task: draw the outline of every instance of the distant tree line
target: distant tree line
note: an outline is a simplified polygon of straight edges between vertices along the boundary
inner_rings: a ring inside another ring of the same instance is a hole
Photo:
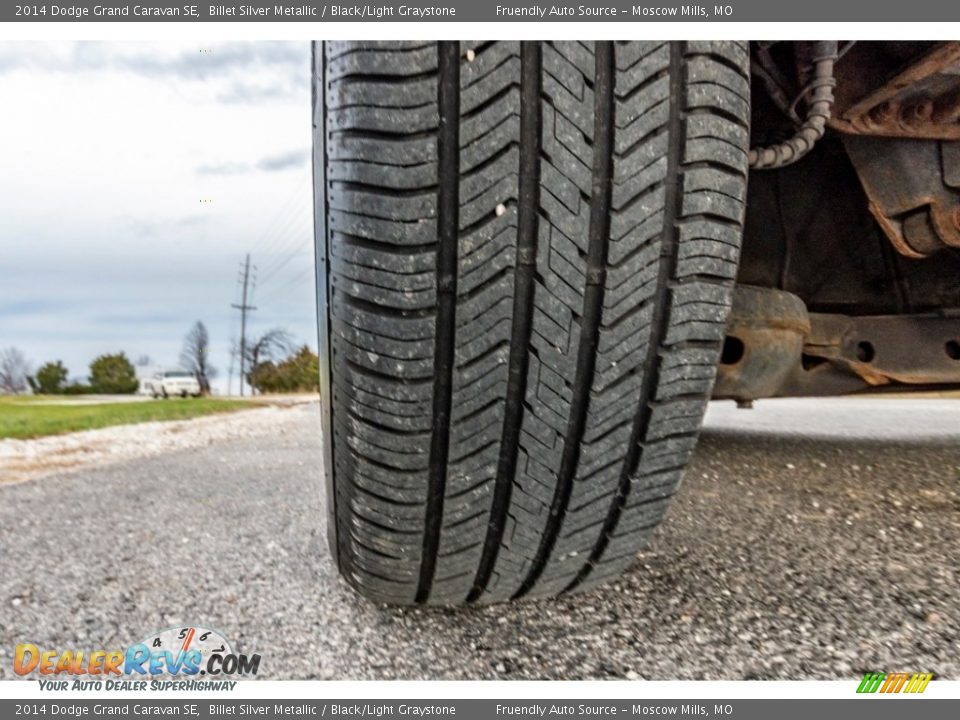
[[[103,354],[92,361],[89,367],[89,383],[76,382],[68,384],[69,371],[60,360],[48,362],[41,366],[34,376],[27,376],[27,382],[35,394],[62,394],[70,395],[89,394],[127,394],[135,392],[140,387],[134,366],[122,351],[114,354]]]
[[[90,363],[87,382],[69,381],[69,370],[61,360],[47,361],[34,373],[30,362],[18,348],[10,347],[0,351],[0,394],[22,394],[29,390],[36,394],[54,395],[103,394],[129,394],[137,391],[140,384],[134,365],[123,352],[102,354]],[[274,328],[248,340],[243,348],[235,347],[234,353],[243,353],[246,370],[246,382],[258,393],[316,392],[319,388],[319,358],[307,345],[297,346],[286,330]],[[210,336],[205,324],[197,321],[185,337],[179,360],[182,369],[195,375],[204,394],[209,394],[217,371],[210,362]],[[150,364],[148,356],[141,356],[136,364],[146,366]]]
[[[249,340],[243,350],[247,369],[246,382],[258,393],[280,393],[315,392],[319,390],[319,358],[307,345],[297,346],[288,332],[281,328],[273,328]]]
[[[317,354],[304,345],[284,360],[277,362],[267,360],[256,365],[248,376],[249,384],[261,393],[286,393],[319,391],[319,362]]]

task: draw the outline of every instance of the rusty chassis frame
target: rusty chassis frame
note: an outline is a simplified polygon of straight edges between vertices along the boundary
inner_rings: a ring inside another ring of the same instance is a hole
[[[740,285],[735,291],[732,312],[713,396],[717,399],[730,399],[745,402],[761,398],[835,395],[880,390],[960,386],[960,309],[938,314],[858,316],[824,313],[809,313],[799,297],[781,291]]]
[[[823,146],[792,168],[753,174],[743,258],[714,395],[745,403],[763,397],[834,395],[895,389],[960,387],[960,132],[960,42],[914,44],[869,42],[844,45],[835,68],[834,104]],[[798,121],[797,102],[811,89],[813,44],[794,43],[794,81],[773,59],[779,49],[768,43],[755,46],[754,125],[760,143],[785,132],[784,117]],[[832,175],[828,192],[845,191],[847,199],[817,204],[809,179]],[[897,255],[881,252],[870,237],[886,237]],[[849,297],[828,285],[829,279],[849,282]],[[848,217],[858,198],[864,220]],[[824,279],[809,275],[809,269],[823,267]],[[837,219],[833,235],[822,215]],[[788,218],[799,218],[802,227],[797,230]],[[838,259],[846,275],[836,269]]]

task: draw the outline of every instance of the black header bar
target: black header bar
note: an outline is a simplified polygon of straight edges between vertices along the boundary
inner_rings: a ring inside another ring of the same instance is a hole
[[[609,22],[617,23],[713,22],[960,22],[960,4],[934,0],[875,0],[868,2],[825,0],[805,0],[801,2],[773,2],[769,0],[724,0],[700,4],[643,0],[614,2],[602,0],[583,3],[520,2],[481,0],[449,0],[365,3],[312,0],[268,2],[225,0],[209,3],[192,3],[188,0],[156,0],[124,1],[66,0],[62,2],[5,2],[0,5],[0,21],[7,22],[442,22]]]

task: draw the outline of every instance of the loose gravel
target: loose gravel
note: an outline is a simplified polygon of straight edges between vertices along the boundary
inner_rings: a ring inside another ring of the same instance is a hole
[[[0,488],[0,678],[11,678],[13,645],[28,640],[53,648],[115,647],[137,641],[151,631],[188,622],[219,628],[243,651],[262,653],[262,677],[270,679],[623,679],[853,679],[867,670],[929,671],[941,678],[960,679],[960,403],[954,401],[850,400],[842,401],[770,401],[749,412],[722,405],[712,406],[704,436],[673,509],[633,571],[601,590],[556,601],[455,610],[398,609],[375,606],[357,597],[336,574],[326,546],[317,407],[257,411],[220,420],[264,423],[261,431]]]
[[[231,439],[249,438],[279,430],[297,418],[287,410],[289,405],[283,407],[269,406],[180,421],[151,422],[125,425],[33,439],[0,439],[0,484],[36,479],[59,472],[126,461],[138,458],[196,448]]]

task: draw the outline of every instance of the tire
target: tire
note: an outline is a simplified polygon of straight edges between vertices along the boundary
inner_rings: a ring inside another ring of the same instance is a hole
[[[318,252],[326,278],[326,307],[320,321],[329,374],[323,378],[334,554],[346,580],[371,600],[393,604],[461,604],[558,595],[595,586],[627,569],[662,517],[693,449],[712,387],[736,273],[746,191],[749,105],[748,50],[745,42],[376,43],[332,42],[314,46]]]

